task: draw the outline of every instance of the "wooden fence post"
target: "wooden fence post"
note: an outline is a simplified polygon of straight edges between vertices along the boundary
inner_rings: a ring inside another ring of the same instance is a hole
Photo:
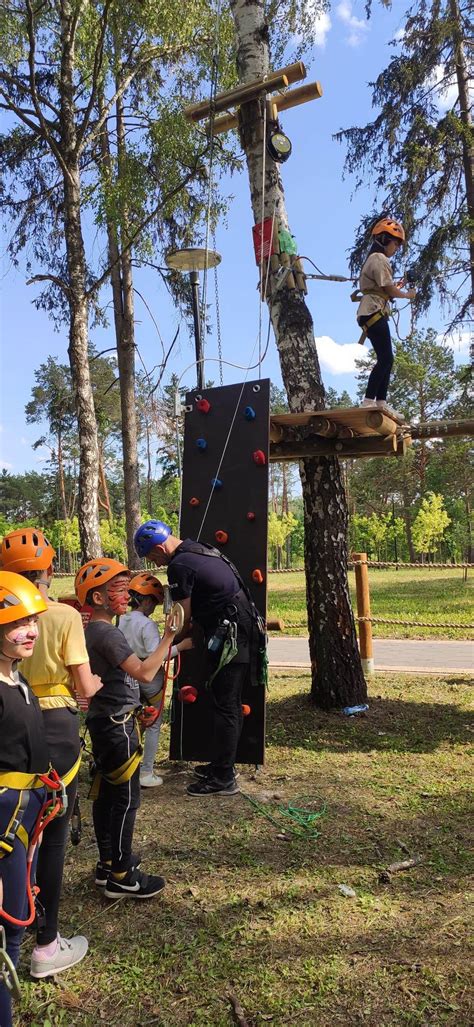
[[[367,553],[353,553],[352,557],[354,562],[355,572],[357,607],[357,617],[358,621],[360,653],[362,666],[365,675],[372,675],[375,669],[374,665],[371,621],[366,619],[371,617],[367,557]]]

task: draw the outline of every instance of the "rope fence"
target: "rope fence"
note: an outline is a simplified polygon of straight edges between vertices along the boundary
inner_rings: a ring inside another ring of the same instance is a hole
[[[421,570],[440,569],[465,570],[474,568],[474,563],[423,563],[417,562],[413,563],[407,562],[371,561],[365,561],[370,568],[381,569],[387,568],[406,569],[404,568]],[[301,567],[281,568],[277,569],[270,568],[267,573],[272,574],[300,573],[305,571],[304,565]],[[348,563],[348,569],[353,569],[360,564],[360,561],[349,560]]]

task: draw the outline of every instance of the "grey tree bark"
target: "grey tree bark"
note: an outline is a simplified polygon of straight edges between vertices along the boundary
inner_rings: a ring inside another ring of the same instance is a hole
[[[470,96],[470,87],[471,79],[468,61],[466,54],[466,43],[463,34],[460,9],[458,0],[449,0],[449,4],[452,21],[452,35],[454,46],[457,85],[459,94],[460,112],[460,118],[464,128],[462,144],[467,207],[469,222],[469,240],[471,275],[471,299],[474,299],[474,144],[473,140],[472,107]]]
[[[367,693],[359,655],[354,619],[350,601],[347,576],[347,508],[339,462],[333,457],[307,458],[300,463],[305,518],[305,561],[309,638],[312,673],[311,698],[316,705],[325,708],[353,705],[364,701]],[[278,347],[282,375],[291,411],[324,408],[324,391],[314,338],[312,317],[301,293],[284,287],[270,293],[268,305]],[[262,131],[264,100],[245,104],[240,110],[240,135],[246,156],[254,221],[273,216],[282,228],[289,228],[283,188],[277,164],[267,157],[265,176],[265,196],[262,204],[263,152]],[[262,0],[231,0],[230,6],[234,21],[237,45],[237,66],[240,83],[264,77],[270,70],[268,32]]]
[[[68,353],[71,369],[77,415],[80,453],[78,511],[82,556],[85,561],[100,556],[102,552],[99,531],[98,498],[98,478],[99,456],[96,420],[89,367],[88,339],[88,314],[86,262],[81,220],[81,191],[74,102],[74,26],[75,13],[70,2],[62,0],[60,18],[61,74],[60,103],[60,127],[61,139],[59,149],[64,187],[64,226],[68,280],[68,295],[70,314]]]

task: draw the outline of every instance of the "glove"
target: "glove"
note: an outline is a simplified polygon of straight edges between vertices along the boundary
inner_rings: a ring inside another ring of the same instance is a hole
[[[138,717],[139,722],[142,728],[145,729],[152,726],[159,716],[159,711],[156,707],[152,706],[144,706]]]

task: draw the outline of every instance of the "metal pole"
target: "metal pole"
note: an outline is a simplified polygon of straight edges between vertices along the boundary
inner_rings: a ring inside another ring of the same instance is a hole
[[[203,353],[201,334],[199,299],[199,272],[193,269],[190,273],[190,279],[192,291],[192,299],[194,326],[196,362],[197,382],[198,389],[202,390],[204,386],[204,376]]]
[[[362,667],[365,675],[370,675],[374,673],[374,663],[373,652],[371,615],[367,560],[367,553],[352,553],[353,557],[355,573],[360,652]]]

